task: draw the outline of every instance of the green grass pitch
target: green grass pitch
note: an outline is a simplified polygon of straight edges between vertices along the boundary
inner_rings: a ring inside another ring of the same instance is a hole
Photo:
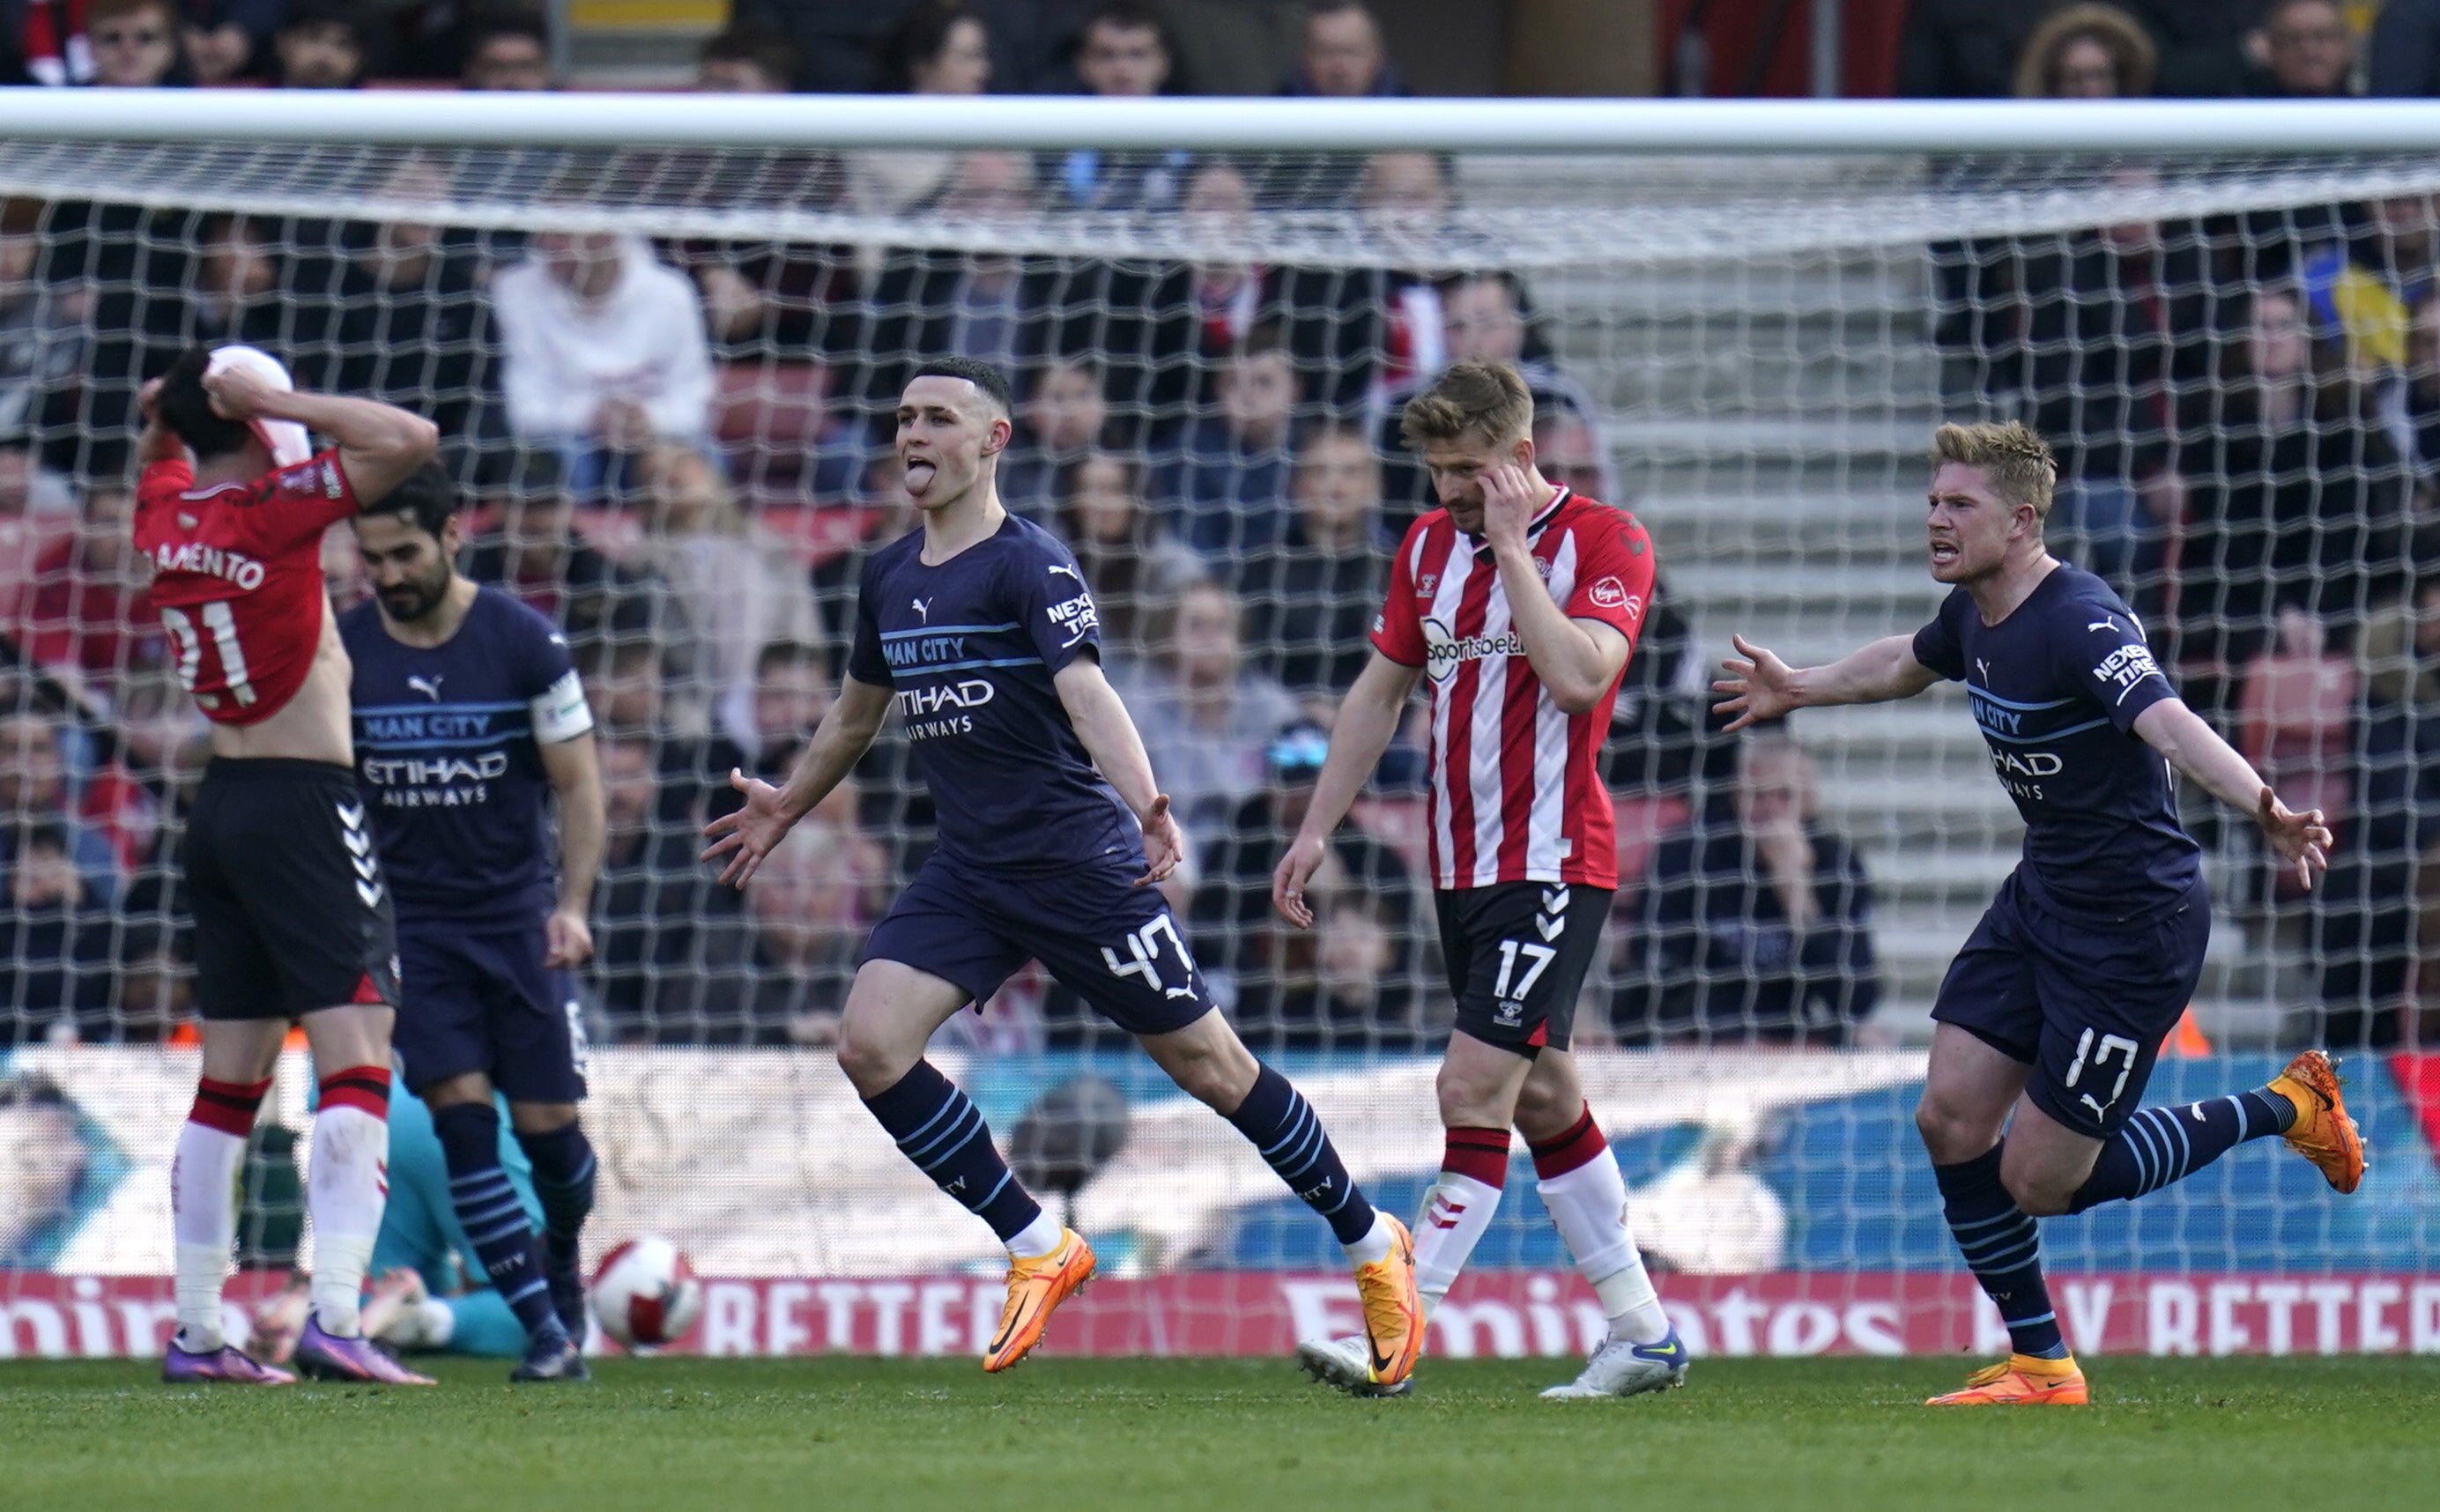
[[[2019,1507],[2227,1512],[2263,1506],[2359,1512],[2440,1506],[2440,1359],[2094,1360],[2094,1408],[1933,1413],[1917,1403],[1961,1380],[1968,1362],[1918,1360],[1700,1361],[1686,1391],[1624,1401],[1550,1405],[1533,1395],[1560,1374],[1552,1362],[1430,1361],[1407,1401],[1350,1402],[1305,1381],[1284,1361],[1101,1361],[1045,1358],[998,1379],[966,1362],[845,1359],[611,1361],[589,1387],[510,1389],[499,1363],[450,1361],[440,1389],[167,1389],[135,1362],[0,1363],[0,1507],[272,1512],[278,1508],[747,1512],[784,1507],[1301,1512],[1304,1508],[1671,1511]]]

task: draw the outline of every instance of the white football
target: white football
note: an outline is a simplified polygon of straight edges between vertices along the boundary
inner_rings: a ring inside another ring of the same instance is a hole
[[[702,1290],[685,1256],[669,1239],[647,1235],[623,1243],[608,1252],[599,1268],[590,1291],[594,1309],[603,1332],[624,1347],[650,1349],[673,1343],[691,1329],[702,1305]]]

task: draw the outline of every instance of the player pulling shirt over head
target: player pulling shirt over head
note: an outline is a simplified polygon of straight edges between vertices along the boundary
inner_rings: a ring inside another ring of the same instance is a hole
[[[286,1384],[293,1376],[251,1359],[222,1337],[221,1293],[235,1250],[237,1171],[290,1021],[302,1022],[321,1081],[306,1199],[318,1252],[312,1308],[296,1358],[312,1374],[361,1381],[422,1382],[361,1337],[358,1299],[382,1216],[395,965],[389,896],[354,787],[347,706],[348,666],[321,579],[319,545],[328,526],[386,495],[434,452],[438,432],[417,415],[374,402],[295,392],[279,364],[254,349],[189,350],[144,391],[134,545],[156,571],[150,594],[177,652],[177,674],[211,723],[210,758],[190,805],[180,866],[193,918],[203,1065],[196,1099],[178,1138],[172,1178],[179,1330],[164,1359],[168,1380]],[[332,436],[337,446],[314,454],[306,426]]]
[[[495,1289],[525,1323],[530,1345],[512,1380],[583,1379],[585,1313],[579,1231],[592,1204],[596,1159],[578,1119],[585,1050],[576,992],[565,971],[591,954],[586,916],[605,825],[590,713],[564,639],[546,619],[507,594],[457,575],[452,565],[462,541],[454,487],[438,465],[427,465],[355,523],[357,540],[376,594],[343,617],[340,630],[353,662],[352,694],[359,783],[396,901],[403,995],[394,1039],[407,1085],[429,1106],[433,1128],[446,1158],[457,1215]],[[545,1222],[537,1237],[498,1159],[500,1125],[494,1092],[506,1094],[511,1124],[531,1164]],[[549,852],[555,797],[560,866],[555,879]]]
[[[992,1372],[1015,1364],[1039,1340],[1050,1311],[1092,1274],[1094,1255],[1081,1236],[1046,1215],[997,1154],[979,1111],[924,1055],[934,1031],[967,1003],[984,1001],[1031,959],[1138,1039],[1180,1086],[1230,1119],[1296,1195],[1328,1220],[1355,1267],[1377,1377],[1403,1381],[1422,1342],[1408,1235],[1357,1191],[1314,1110],[1285,1079],[1252,1057],[1217,1010],[1156,884],[1177,864],[1182,841],[1131,719],[1100,671],[1098,615],[1071,554],[1039,528],[1008,515],[997,498],[994,471],[1011,432],[1008,385],[988,364],[950,358],[923,366],[901,397],[896,445],[924,527],[874,555],[860,585],[855,642],[841,692],[784,789],[732,775],[745,806],[711,823],[706,859],[728,856],[723,880],[744,887],[777,842],[843,779],[895,709],[939,817],[942,843],[870,937],[841,1020],[839,1060],[867,1106],[911,1161],[995,1231],[1012,1256],[1005,1310],[983,1363]]]

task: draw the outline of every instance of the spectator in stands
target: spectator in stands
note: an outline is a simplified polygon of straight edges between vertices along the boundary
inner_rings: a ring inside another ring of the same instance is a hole
[[[105,898],[93,893],[71,855],[73,837],[63,823],[49,821],[9,827],[9,891],[0,900],[0,1043],[21,1038],[70,1042],[106,1034],[114,924]]]
[[[458,459],[495,451],[506,439],[507,423],[498,390],[498,338],[485,287],[490,272],[478,249],[451,243],[435,223],[401,220],[350,229],[347,256],[322,274],[327,297],[289,308],[290,332],[280,347],[302,374],[325,373],[319,386],[332,391],[372,397],[422,413],[440,428],[446,452]],[[448,193],[447,181],[436,164],[419,158],[401,163],[383,186],[386,197],[439,202]]]
[[[675,640],[686,638],[682,621],[662,625],[667,586],[648,571],[630,570],[597,549],[576,525],[575,500],[565,485],[565,466],[554,453],[525,452],[512,457],[504,475],[483,489],[485,512],[494,519],[469,547],[465,571],[475,581],[497,585],[560,626],[577,648],[624,633],[650,639],[657,627]]]
[[[745,896],[744,920],[708,938],[704,977],[692,1011],[673,1025],[665,1021],[655,1038],[691,1043],[831,1046],[836,1044],[839,1017],[870,920],[870,897],[884,873],[878,851],[850,829],[817,817],[798,826],[771,852]]]
[[[981,21],[959,0],[918,0],[876,44],[874,87],[884,92],[932,95],[975,96],[986,92],[990,75],[989,41]],[[936,206],[949,189],[962,154],[944,150],[895,150],[852,152],[843,155],[845,198],[849,208],[873,215],[895,216]]]
[[[318,89],[354,88],[362,82],[367,63],[367,39],[363,29],[362,8],[343,0],[293,0],[273,40],[278,87]]]
[[[535,234],[535,256],[497,276],[492,298],[503,348],[502,377],[509,424],[522,443],[559,448],[580,496],[624,483],[628,459],[663,441],[708,442],[713,377],[701,301],[688,279],[655,261],[640,238],[612,232],[547,230]]]
[[[2168,528],[2183,515],[2183,488],[2173,465],[2178,394],[2205,375],[2210,356],[2203,339],[2215,291],[2197,228],[2142,220],[2020,242],[2010,262],[2017,387],[2031,409],[2026,419],[2058,451],[2060,487],[2052,519],[2054,542],[2114,583],[2141,611],[2158,607],[2154,580]],[[2149,169],[2118,170],[2115,181],[2139,188],[2152,182]]]
[[[207,86],[226,85],[256,75],[259,59],[268,59],[273,35],[287,8],[287,0],[211,0],[204,5],[187,5],[183,30],[186,57],[197,83]]]
[[[63,745],[63,730],[53,717],[21,707],[0,716],[0,897],[14,897],[21,889],[35,886],[18,873],[26,867],[40,865],[27,849],[44,837],[57,835],[59,850],[74,874],[79,904],[105,908],[115,901],[119,890],[118,860],[105,837],[77,818]],[[58,890],[45,883],[45,895]]]
[[[1759,731],[1742,741],[1732,802],[1693,830],[1662,840],[1642,891],[1635,924],[1619,931],[1629,961],[1612,1007],[1612,1029],[1623,1042],[1648,1043],[1666,1039],[1833,1045],[1848,1043],[1877,1003],[1881,986],[1874,952],[1871,887],[1853,847],[1817,819],[1817,781],[1809,755],[1786,734]]]
[[[695,90],[708,93],[782,94],[792,90],[801,63],[796,47],[784,31],[765,25],[735,23],[706,40],[698,51]]]
[[[1118,668],[1113,679],[1143,735],[1154,771],[1191,837],[1206,840],[1225,826],[1230,815],[1265,780],[1265,752],[1277,732],[1300,716],[1295,697],[1273,678],[1248,664],[1243,642],[1241,608],[1233,593],[1220,585],[1198,581],[1182,588],[1174,602],[1155,611],[1148,625],[1150,660],[1143,668]]]
[[[1103,0],[1087,14],[1077,33],[1074,72],[1088,95],[1104,98],[1150,98],[1163,93],[1171,77],[1174,54],[1166,26],[1157,11],[1139,0]],[[1157,211],[1175,207],[1190,155],[1181,152],[1109,152],[1079,148],[1055,156],[1046,175],[1063,208]]]
[[[774,640],[757,652],[745,727],[720,726],[709,764],[715,771],[731,765],[777,783],[784,780],[835,698],[836,689],[819,646],[802,641]],[[715,818],[739,806],[733,798],[714,792],[709,817]]]
[[[88,486],[79,529],[49,545],[37,560],[13,619],[20,647],[27,658],[62,679],[102,711],[116,706],[120,677],[158,665],[162,657],[161,628],[146,596],[151,567],[135,549],[132,538],[133,493],[124,483],[114,480]]]
[[[2313,341],[2294,294],[2266,287],[2240,303],[2241,323],[2222,348],[2218,377],[2207,387],[2191,419],[2190,521],[2180,561],[2179,608],[2190,701],[2209,710],[2231,691],[2235,675],[2268,647],[2281,610],[2304,610],[2334,636],[2337,649],[2351,649],[2353,629],[2373,606],[2393,595],[2400,578],[2408,491],[2405,466],[2371,409],[2371,389],[2333,343]]]
[[[1217,377],[1215,412],[1195,423],[1156,472],[1154,492],[1171,531],[1216,564],[1226,565],[1242,553],[1272,548],[1282,539],[1288,518],[1288,487],[1293,462],[1294,425],[1300,399],[1298,372],[1279,330],[1267,327],[1251,333],[1222,364]]]
[[[2015,69],[2013,93],[2018,98],[2099,99],[2146,97],[2152,93],[2158,66],[2158,50],[2140,22],[2115,5],[2072,4],[2046,16],[2025,40]]]
[[[1066,472],[1103,441],[1110,418],[1102,364],[1091,356],[1050,356],[1034,365],[1016,416],[1016,435],[1001,456],[997,473],[998,494],[1005,508],[1039,523],[1048,523],[1060,503],[1059,484]]]
[[[1528,320],[1521,283],[1505,272],[1477,272],[1453,276],[1440,286],[1437,299],[1442,318],[1440,351],[1444,363],[1467,359],[1498,362],[1515,366],[1534,397],[1537,423],[1565,414],[1576,417],[1592,428],[1599,454],[1598,408],[1589,392],[1549,361],[1549,349]],[[1416,364],[1408,383],[1384,392],[1371,423],[1376,448],[1385,459],[1385,531],[1401,536],[1416,516],[1434,505],[1423,469],[1403,443],[1398,425],[1406,401],[1439,370]]]
[[[812,642],[820,631],[810,582],[789,546],[744,513],[712,461],[695,447],[671,442],[655,449],[644,461],[646,543],[639,562],[670,584],[691,639],[691,664],[698,685],[694,696],[710,711],[714,727],[742,734],[751,730],[755,662],[762,648],[775,641]]]
[[[179,20],[171,0],[94,0],[87,11],[85,33],[91,50],[93,83],[101,87],[146,88],[188,82],[182,63]]]
[[[1382,470],[1366,436],[1350,426],[1331,425],[1308,430],[1297,453],[1291,485],[1294,512],[1285,533],[1273,548],[1243,557],[1236,580],[1239,598],[1247,605],[1247,633],[1253,658],[1294,693],[1334,700],[1350,687],[1371,655],[1370,629],[1380,609],[1387,578],[1387,551],[1378,535]]]
[[[553,74],[548,25],[539,11],[514,8],[477,13],[466,27],[462,76],[463,88],[471,91],[536,92],[558,87]]]
[[[1229,1001],[1241,1033],[1270,1049],[1405,1048],[1413,1044],[1419,940],[1417,903],[1409,871],[1396,852],[1351,821],[1340,824],[1307,892],[1316,901],[1317,929],[1300,932],[1280,927],[1270,905],[1271,874],[1307,811],[1327,747],[1327,731],[1316,722],[1300,720],[1280,730],[1265,747],[1265,783],[1240,802],[1204,855],[1202,877],[1188,916],[1195,955]]]
[[[1133,455],[1095,449],[1075,459],[1061,471],[1054,530],[1075,554],[1098,606],[1106,656],[1115,666],[1142,657],[1147,615],[1205,572],[1201,558],[1165,531],[1144,495],[1144,462]]]
[[[2394,374],[2404,368],[2411,310],[2432,293],[2440,267],[2440,217],[2430,195],[2403,194],[2374,201],[2361,229],[2308,257],[2300,270],[2312,333],[2317,339],[2342,338],[2347,361],[2359,371],[2378,375]]]
[[[275,244],[273,227],[250,218],[214,216],[205,222],[186,297],[182,332],[192,341],[214,345],[233,342],[262,346],[277,345],[291,327],[291,301],[283,296],[283,256]]]
[[[1404,255],[1408,265],[1371,275],[1379,294],[1381,351],[1362,401],[1368,405],[1382,405],[1388,393],[1436,373],[1448,360],[1444,340],[1444,316],[1438,275],[1424,270],[1463,243],[1449,222],[1454,201],[1445,160],[1438,153],[1391,152],[1368,158],[1356,189],[1356,204],[1367,233],[1387,247]]]
[[[1039,343],[1037,325],[1043,315],[1043,290],[1018,258],[1001,253],[902,248],[888,253],[869,283],[863,379],[857,387],[875,418],[876,434],[887,434],[907,374],[922,355],[952,352],[990,363],[1012,376]],[[1031,207],[1032,165],[1026,153],[987,150],[955,155],[937,207],[947,217],[986,225],[1021,215]]]
[[[2440,0],[2384,0],[2377,9],[2364,51],[2368,74],[2366,94],[2377,98],[2427,98],[2440,95]]]
[[[607,829],[601,876],[595,890],[593,978],[615,1037],[627,1043],[652,1039],[683,1011],[702,977],[704,927],[716,930],[739,911],[735,891],[704,885],[695,858],[699,846],[691,824],[665,820],[656,783],[655,744],[648,734],[606,730],[597,738]]]
[[[2429,533],[2430,523],[2440,518],[2440,290],[2427,290],[2413,308],[2410,318],[2407,380],[2403,395],[2409,451],[2413,459],[2417,487],[2415,513],[2419,536]],[[2440,554],[2418,549],[2418,558]]]
[[[71,420],[65,412],[75,395],[75,378],[83,362],[87,345],[82,326],[90,303],[80,287],[54,285],[40,276],[42,243],[36,233],[39,206],[0,206],[0,438],[27,439],[47,425]]]
[[[2251,82],[2247,93],[2267,98],[2323,99],[2353,95],[2357,40],[2343,7],[2336,0],[2274,0],[2262,13],[2260,30],[2263,69]]]
[[[2416,966],[2440,945],[2440,577],[2425,577],[2410,600],[2377,610],[2364,626],[2358,661],[2363,706],[2345,771],[2350,811],[2338,815],[2342,842],[2310,901],[2312,954],[2319,977],[2322,1021],[2306,1037],[2314,1043],[2383,1049],[2399,1043],[2413,1021],[2418,977],[2428,982],[2431,966]]]
[[[1360,0],[1320,0],[1307,9],[1298,61],[1282,91],[1285,95],[1349,99],[1405,95],[1408,91],[1386,47],[1377,20]]]

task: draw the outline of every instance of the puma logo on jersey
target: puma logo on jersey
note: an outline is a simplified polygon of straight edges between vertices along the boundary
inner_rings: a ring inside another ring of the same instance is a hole
[[[436,702],[440,698],[440,687],[444,676],[437,675],[427,678],[421,675],[410,675],[404,680],[410,689],[422,693]]]
[[[910,603],[914,610],[924,623],[928,625],[928,604],[926,600],[921,599],[911,599]]]

